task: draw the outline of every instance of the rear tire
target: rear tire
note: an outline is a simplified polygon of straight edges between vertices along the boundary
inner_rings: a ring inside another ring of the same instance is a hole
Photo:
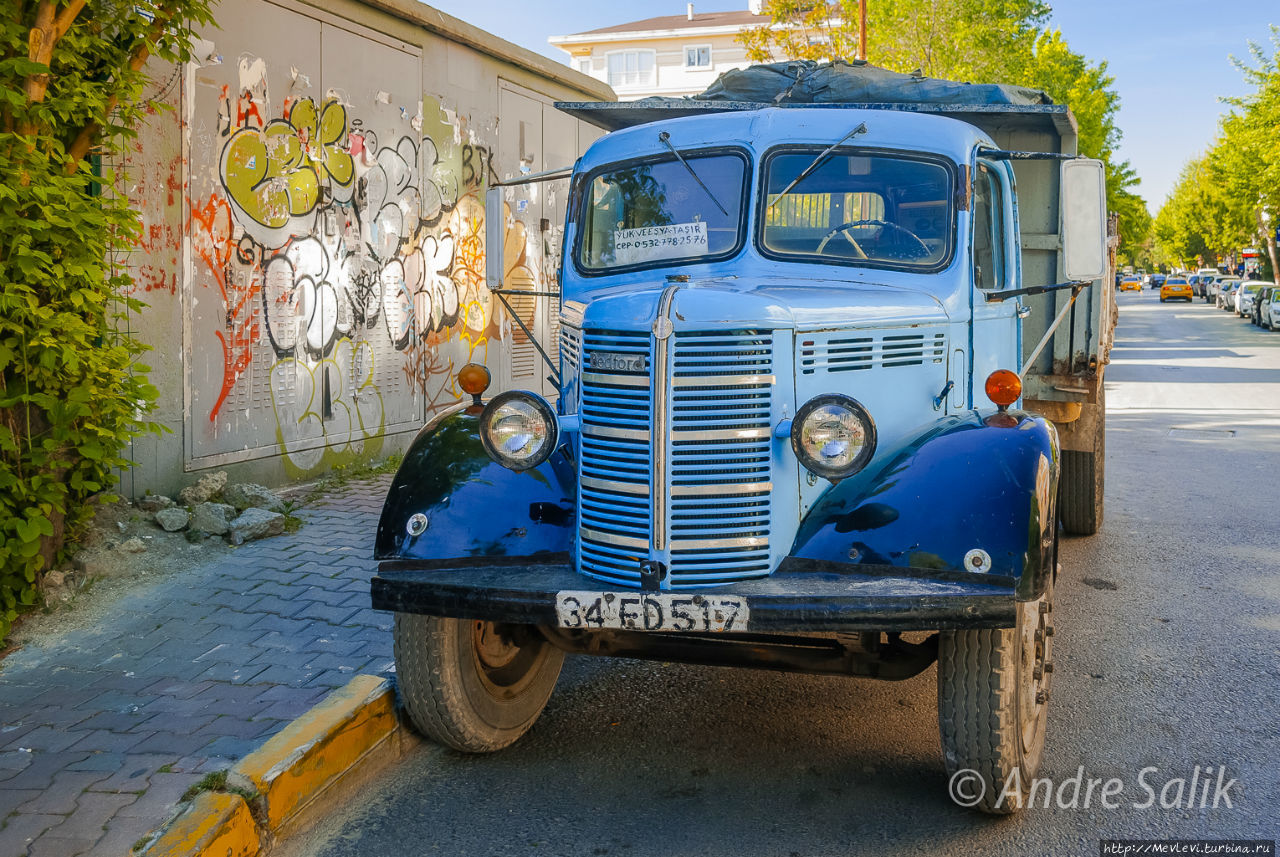
[[[1062,450],[1058,506],[1059,513],[1065,532],[1072,535],[1093,535],[1100,529],[1104,514],[1105,462],[1105,400],[1100,392],[1099,402],[1102,406],[1103,419],[1096,426],[1093,451]]]
[[[534,626],[515,625],[399,613],[395,615],[393,634],[397,678],[403,703],[413,725],[426,737],[457,750],[475,753],[497,751],[515,742],[533,726],[551,696],[564,659],[564,653],[545,640]]]
[[[1038,601],[1019,603],[1016,628],[948,631],[940,632],[938,666],[939,726],[946,770],[950,778],[953,801],[990,814],[1010,814],[1023,808],[1043,755],[1052,672],[1053,577],[1051,573],[1044,593]]]

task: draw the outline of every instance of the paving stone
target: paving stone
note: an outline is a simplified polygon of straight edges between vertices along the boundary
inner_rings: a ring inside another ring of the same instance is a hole
[[[73,839],[87,839],[92,844],[104,834],[106,822],[138,799],[136,795],[87,792],[77,796],[73,813],[63,822],[49,832],[50,836],[63,837]]]
[[[170,732],[154,732],[147,735],[133,748],[139,752],[151,754],[166,753],[171,753],[180,757],[190,755],[205,746],[209,741],[207,737],[201,736],[183,735]]]
[[[161,680],[149,685],[142,691],[142,695],[169,697],[177,699],[185,699],[197,695],[210,687],[212,683],[207,681],[195,682],[176,680],[169,678],[162,678]]]
[[[54,815],[19,814],[10,817],[0,831],[0,854],[4,857],[14,857],[25,854],[30,843],[49,829],[65,820],[65,816]]]
[[[12,813],[17,811],[20,807],[38,797],[42,792],[37,789],[0,789],[0,823]]]
[[[65,770],[70,764],[80,762],[90,754],[86,752],[66,753],[52,753],[32,752],[30,764],[11,777],[0,781],[0,790],[9,789],[46,789],[50,787],[56,775]]]
[[[80,857],[95,845],[97,839],[75,838],[56,836],[57,828],[55,827],[30,845],[26,857]]]
[[[161,825],[170,815],[166,813],[158,816],[151,816],[144,819],[133,817],[123,817],[119,815],[109,821],[104,835],[87,851],[80,857],[127,857],[132,854],[132,845],[145,835]]]
[[[108,778],[110,774],[100,771],[62,771],[55,776],[51,785],[41,791],[38,795],[19,807],[20,813],[47,814],[68,814],[75,811],[77,800],[83,792],[91,786]]]
[[[110,774],[116,774],[126,762],[126,754],[119,752],[94,751],[82,761],[70,764],[66,769],[70,771],[101,771]],[[96,783],[92,788],[97,789]]]
[[[200,674],[200,678],[236,684],[247,684],[256,678],[265,668],[261,665],[252,665],[240,663],[214,663],[204,672]]]
[[[113,775],[96,783],[90,788],[94,791],[109,792],[138,793],[143,792],[149,789],[151,779],[164,766],[171,765],[181,757],[177,754],[139,754],[130,754],[126,759],[126,764]]]
[[[139,744],[145,735],[139,733],[119,732],[104,730],[87,730],[71,733],[81,737],[71,749],[95,752],[113,752],[124,753]]]
[[[154,814],[157,808],[166,806],[170,808],[174,807],[186,790],[199,781],[201,777],[194,773],[158,772],[152,775],[149,786],[145,792],[119,810],[119,815],[125,817],[149,816]]]

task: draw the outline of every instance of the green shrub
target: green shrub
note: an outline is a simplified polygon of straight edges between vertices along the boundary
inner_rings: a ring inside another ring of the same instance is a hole
[[[170,62],[188,59],[193,27],[212,21],[206,0],[123,3],[40,0],[6,5],[0,27],[0,643],[20,609],[36,602],[38,578],[63,556],[69,536],[87,515],[87,499],[111,483],[113,470],[127,465],[120,450],[137,434],[159,428],[145,418],[157,394],[136,359],[145,347],[115,327],[121,311],[141,306],[125,294],[129,277],[108,264],[109,251],[135,241],[141,227],[127,200],[109,193],[115,176],[94,172],[92,155],[119,153],[142,113],[143,64],[153,55]]]

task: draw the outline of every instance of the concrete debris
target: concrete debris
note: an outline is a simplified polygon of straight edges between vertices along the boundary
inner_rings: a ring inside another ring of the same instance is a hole
[[[273,535],[277,535],[284,532],[285,522],[284,516],[278,513],[258,508],[251,508],[246,510],[230,524],[229,538],[232,544],[239,545],[249,541]]]
[[[170,497],[163,495],[148,494],[138,500],[136,504],[139,509],[147,512],[154,513],[166,509],[171,508],[175,506],[175,501]]]
[[[146,551],[146,543],[140,538],[135,536],[128,539],[118,545],[116,550],[129,553],[140,553]]]
[[[262,485],[254,483],[235,483],[227,486],[222,492],[223,501],[234,506],[239,510],[243,510],[254,507],[277,512],[283,511],[284,503],[279,496]]]
[[[228,532],[230,525],[236,514],[236,509],[232,506],[226,504],[207,502],[203,502],[193,506],[190,524],[192,529],[213,535],[222,535]]]
[[[190,521],[191,515],[185,508],[166,508],[156,511],[154,518],[157,524],[167,532],[176,532],[185,528]]]
[[[228,477],[225,471],[219,471],[201,477],[196,483],[181,490],[178,495],[178,501],[184,505],[193,506],[208,502],[218,497],[227,485]]]

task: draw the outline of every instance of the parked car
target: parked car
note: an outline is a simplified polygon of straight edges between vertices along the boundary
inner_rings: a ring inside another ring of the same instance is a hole
[[[1210,284],[1205,294],[1205,302],[1217,304],[1219,295],[1223,288],[1232,285],[1238,285],[1240,280],[1237,278],[1225,276],[1216,279]]]
[[[1269,326],[1263,322],[1269,321],[1269,311],[1270,305],[1276,293],[1280,290],[1280,286],[1268,285],[1260,289],[1256,298],[1252,303],[1252,312],[1249,317],[1253,324],[1261,327]]]
[[[1254,302],[1262,288],[1274,284],[1267,282],[1254,280],[1245,282],[1235,291],[1234,300],[1234,311],[1240,318],[1251,318],[1253,311]]]
[[[1197,270],[1194,274],[1198,276],[1198,280],[1191,280],[1196,295],[1203,296],[1205,292],[1204,290],[1208,283],[1222,276],[1218,269],[1209,267],[1205,267]]]
[[[1238,280],[1232,280],[1221,284],[1216,300],[1217,307],[1225,311],[1230,311],[1234,309],[1234,302],[1235,294],[1242,282]]]
[[[1184,299],[1190,303],[1193,299],[1193,292],[1187,278],[1173,277],[1167,279],[1161,288],[1160,297],[1161,302],[1174,299]]]
[[[1141,281],[1135,276],[1127,276],[1120,281],[1119,291],[1142,291]]]
[[[1269,301],[1262,305],[1262,325],[1268,329],[1274,331],[1280,330],[1280,287],[1270,289]]]

